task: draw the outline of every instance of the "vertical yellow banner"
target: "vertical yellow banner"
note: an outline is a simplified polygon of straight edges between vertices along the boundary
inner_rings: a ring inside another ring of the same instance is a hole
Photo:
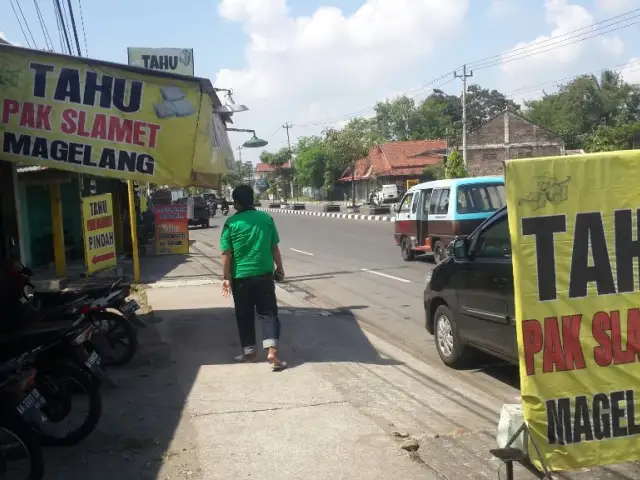
[[[92,196],[82,198],[83,229],[85,260],[88,276],[98,271],[116,267],[116,251],[113,216],[113,207],[111,193],[102,195]]]
[[[506,179],[509,225],[512,244],[516,315],[522,398],[526,422],[547,466],[553,470],[568,470],[640,459],[640,394],[640,298],[639,287],[640,235],[640,151],[630,151],[509,161],[506,166]]]

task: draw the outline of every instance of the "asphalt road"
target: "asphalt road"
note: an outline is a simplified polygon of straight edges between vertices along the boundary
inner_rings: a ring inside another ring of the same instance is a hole
[[[425,318],[423,306],[423,291],[426,274],[434,266],[430,259],[424,258],[409,262],[402,260],[399,249],[394,243],[392,223],[273,213],[281,238],[281,248],[287,279],[282,286],[291,292],[304,298],[319,307],[343,308],[351,311],[364,326],[379,336],[428,363],[437,369],[446,369],[450,375],[453,371],[442,364],[435,349],[433,338],[425,329]],[[465,383],[472,385],[493,396],[501,402],[512,403],[519,397],[516,369],[480,356],[475,369],[455,372]],[[220,227],[207,230],[191,230],[192,238],[205,241],[211,246],[218,246]],[[211,220],[213,226],[222,226],[225,217],[216,217]]]

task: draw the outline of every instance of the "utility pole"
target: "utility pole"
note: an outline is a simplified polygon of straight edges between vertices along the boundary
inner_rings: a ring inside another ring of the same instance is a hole
[[[460,75],[454,71],[454,78],[461,78],[463,83],[462,96],[462,132],[463,158],[465,169],[467,169],[467,126],[466,103],[467,79],[473,76],[473,72],[472,70],[467,73],[467,68],[466,63],[463,67],[463,73]]]
[[[286,129],[289,158],[289,160],[290,168],[293,169],[293,157],[291,147],[290,139],[290,135],[289,130],[294,127],[286,121],[282,128]],[[292,176],[291,185],[291,194],[292,200],[295,194],[293,177]]]
[[[241,163],[242,161],[242,151],[243,147],[244,146],[240,145],[237,147],[238,153],[238,159]]]

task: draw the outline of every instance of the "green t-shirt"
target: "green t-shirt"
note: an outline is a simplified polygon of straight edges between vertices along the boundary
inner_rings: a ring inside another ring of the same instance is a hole
[[[233,278],[244,278],[272,273],[274,269],[274,262],[272,248],[279,243],[280,239],[273,218],[265,212],[254,210],[246,210],[237,213],[227,219],[221,235],[220,246],[221,251],[232,251],[233,258],[231,276]]]

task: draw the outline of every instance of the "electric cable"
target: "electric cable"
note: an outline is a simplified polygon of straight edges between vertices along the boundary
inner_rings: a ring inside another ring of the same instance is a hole
[[[77,29],[72,5],[71,0],[67,0],[70,18],[77,51],[78,56],[82,56],[82,53]]]
[[[640,23],[640,7],[575,30],[548,38],[513,50],[509,52],[486,57],[467,64],[468,69],[480,70],[506,63],[531,57],[538,54],[565,47],[633,26]],[[335,123],[343,119],[361,115],[366,112],[373,111],[374,107],[370,107],[350,113],[317,121],[294,123],[298,126],[315,126],[330,123]],[[403,95],[413,92],[425,90],[435,83],[453,74],[456,68],[428,82],[420,87],[410,90]]]
[[[15,16],[18,22],[24,38],[29,48],[38,48],[34,38],[30,28],[18,1],[19,0],[15,0],[16,2],[14,5],[14,0],[9,0],[11,6]],[[18,10],[20,10],[22,20],[20,19],[20,15],[18,14]],[[24,26],[22,25],[24,21]]]
[[[52,50],[50,51],[55,51],[55,48],[45,21],[44,20],[39,4],[38,0],[34,0],[34,4],[35,8],[43,35],[47,49]]]
[[[78,0],[79,6],[80,16],[84,40],[85,52],[85,56],[88,56],[88,47],[87,38],[83,13],[82,0]]]

